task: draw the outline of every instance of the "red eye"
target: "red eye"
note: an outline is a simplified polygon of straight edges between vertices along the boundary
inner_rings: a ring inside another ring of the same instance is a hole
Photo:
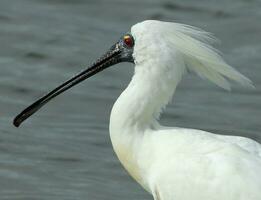
[[[133,38],[129,35],[125,35],[123,38],[125,44],[129,47],[133,47],[134,43]]]

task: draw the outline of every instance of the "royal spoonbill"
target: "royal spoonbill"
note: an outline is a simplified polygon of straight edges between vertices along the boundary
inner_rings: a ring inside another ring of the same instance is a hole
[[[163,127],[158,122],[161,111],[171,99],[179,82],[184,74],[189,70],[225,89],[230,89],[229,79],[242,85],[253,87],[251,81],[226,63],[210,44],[214,39],[210,34],[200,29],[182,24],[167,22],[148,20],[132,26],[131,31],[120,38],[118,42],[111,47],[108,52],[99,59],[91,66],[38,100],[18,115],[14,120],[14,125],[18,127],[21,123],[54,97],[89,77],[111,66],[121,62],[130,62],[135,64],[135,71],[131,81],[115,103],[112,109],[110,119],[110,135],[113,147],[121,163],[133,178],[146,190],[153,196],[154,200],[261,200],[261,145],[255,141],[244,137],[219,135],[200,130],[175,127]]]

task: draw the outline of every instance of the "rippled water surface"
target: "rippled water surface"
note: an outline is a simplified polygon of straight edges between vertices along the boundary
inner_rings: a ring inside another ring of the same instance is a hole
[[[222,42],[216,47],[222,51],[226,60],[244,74],[253,80],[257,90],[248,90],[235,86],[233,92],[226,92],[193,75],[185,76],[175,95],[175,102],[168,106],[161,120],[164,125],[198,128],[216,133],[247,136],[261,142],[261,38],[261,3],[257,0],[207,1],[188,1],[123,0],[0,0],[0,114],[0,200],[74,200],[93,199],[97,200],[144,199],[152,198],[132,180],[122,168],[112,150],[108,132],[109,116],[113,103],[130,80],[133,70],[132,64],[120,64],[101,73],[60,96],[46,106],[18,129],[12,126],[12,119],[16,114],[43,94],[85,67],[107,50],[119,37],[130,29],[131,25],[146,19],[155,19],[180,22],[200,27],[215,34]]]

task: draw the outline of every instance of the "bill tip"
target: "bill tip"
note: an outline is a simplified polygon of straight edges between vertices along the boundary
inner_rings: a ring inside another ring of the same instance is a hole
[[[13,122],[13,125],[18,128],[19,127],[21,123],[20,120],[19,121],[16,117]]]

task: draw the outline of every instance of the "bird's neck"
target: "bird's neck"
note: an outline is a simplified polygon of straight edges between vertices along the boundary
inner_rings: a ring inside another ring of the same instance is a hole
[[[175,74],[175,71],[171,68],[164,70],[159,70],[155,67],[146,66],[146,67],[137,65],[135,68],[135,72],[133,77],[131,81],[128,86],[120,96],[114,105],[111,113],[110,124],[110,132],[120,132],[120,134],[124,134],[123,131],[128,130],[132,130],[138,132],[138,130],[142,132],[143,131],[148,128],[152,128],[157,126],[157,121],[163,108],[165,107],[172,97],[175,91],[177,85],[180,80],[180,75]]]
[[[142,146],[144,135],[148,129],[157,129],[158,125],[157,121],[163,108],[164,108],[171,98],[179,81],[178,78],[173,77],[173,71],[167,70],[161,70],[161,71],[149,66],[136,66],[134,75],[128,86],[115,103],[112,110],[110,120],[110,134],[113,147],[120,161],[131,175],[136,180],[147,189],[146,184],[144,184],[140,167],[137,163],[137,158],[139,154],[140,147]]]
[[[140,170],[140,165],[136,163],[139,150],[142,145],[145,132],[149,129],[157,129],[158,125],[157,121],[162,110],[172,97],[179,80],[179,79],[172,76],[174,72],[167,70],[159,72],[155,68],[148,66],[136,66],[134,75],[128,86],[115,103],[112,110],[110,120],[110,134],[113,147],[120,161],[131,175],[146,189]]]

